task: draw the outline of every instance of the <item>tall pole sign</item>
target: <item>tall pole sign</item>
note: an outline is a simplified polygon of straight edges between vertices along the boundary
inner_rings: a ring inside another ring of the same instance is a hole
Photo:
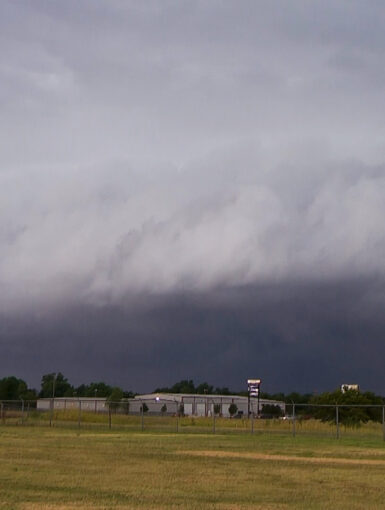
[[[259,417],[260,392],[261,380],[259,379],[249,379],[247,380],[248,390],[248,416],[250,416],[251,412],[251,398],[257,398],[257,416]]]

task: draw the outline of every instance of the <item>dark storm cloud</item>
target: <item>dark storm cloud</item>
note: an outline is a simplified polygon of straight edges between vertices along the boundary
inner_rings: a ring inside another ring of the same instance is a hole
[[[219,289],[214,293],[171,296],[167,299],[151,298],[139,306],[128,303],[118,308],[104,307],[100,309],[80,307],[46,317],[37,315],[10,320],[2,329],[1,336],[4,354],[0,370],[22,374],[27,372],[37,386],[41,374],[53,370],[63,370],[75,384],[100,378],[136,390],[149,391],[162,384],[170,384],[184,377],[242,389],[246,377],[258,375],[264,380],[265,390],[273,391],[284,390],[318,391],[334,388],[344,381],[359,381],[362,387],[384,392],[385,388],[381,375],[384,352],[383,333],[385,325],[382,311],[385,300],[385,281],[363,279],[353,281],[325,282],[283,285],[268,285],[238,289]]]
[[[73,374],[77,366],[88,375],[106,373],[132,384],[165,379],[171,365],[183,377],[186,363],[198,378],[238,381],[253,370],[252,356],[263,356],[257,369],[273,381],[306,387],[311,379],[326,384],[337,379],[336,372],[353,379],[362,359],[367,383],[379,384],[369,373],[370,359],[375,368],[380,337],[385,253],[384,200],[385,193],[384,10],[381,2],[273,2],[48,2],[41,0],[32,3],[5,1],[0,5],[0,106],[0,308],[2,315],[3,372],[22,366],[31,374],[50,369],[57,356]],[[361,352],[361,338],[368,336],[369,348]],[[362,303],[353,314],[354,296]],[[349,365],[341,367],[344,352]]]

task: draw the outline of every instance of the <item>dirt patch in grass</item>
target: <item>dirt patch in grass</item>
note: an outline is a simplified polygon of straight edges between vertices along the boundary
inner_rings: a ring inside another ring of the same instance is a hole
[[[252,506],[237,505],[231,504],[228,505],[221,503],[217,505],[215,504],[214,503],[213,508],[220,510],[285,510],[289,507],[286,505],[275,505],[277,504],[272,505],[268,504],[258,505],[253,504]]]
[[[133,510],[139,508],[136,506],[119,506],[113,505],[109,506],[81,505],[75,503],[63,505],[64,504],[53,504],[47,505],[26,503],[28,504],[21,504],[20,509],[23,510],[96,510],[109,510],[112,508],[115,510]],[[287,510],[288,506],[286,505],[254,505],[250,506],[229,504],[229,505],[221,503],[217,505],[215,503],[209,506],[213,509],[224,510]],[[176,510],[181,508],[179,505],[177,506],[172,505],[168,507],[171,510],[175,509]],[[156,506],[151,506],[151,509],[156,509]],[[1,504],[0,508],[2,508]]]
[[[362,465],[385,466],[385,460],[373,459],[356,459],[346,458],[324,457],[303,457],[297,456],[275,455],[256,453],[242,452],[220,451],[179,451],[178,454],[203,457],[226,458],[235,458],[244,459],[277,461],[290,462],[301,462],[319,464],[345,464],[362,466]]]
[[[75,503],[61,504],[47,504],[49,505],[31,503],[21,504],[19,508],[22,510],[77,510],[105,510],[109,509],[114,508],[114,510],[128,510],[133,509],[138,507],[124,506],[120,506],[112,505],[108,506],[104,505],[100,506],[95,506],[95,504],[89,505],[80,504]]]

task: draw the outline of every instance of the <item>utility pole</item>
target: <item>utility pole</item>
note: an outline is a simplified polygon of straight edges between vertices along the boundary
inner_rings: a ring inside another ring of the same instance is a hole
[[[52,397],[54,400],[55,396],[55,392],[56,380],[57,375],[55,372],[53,375],[52,392]]]
[[[51,401],[50,418],[50,427],[52,426],[53,416],[54,406],[55,392],[56,380],[57,374],[55,373],[53,374],[52,389],[52,397]]]

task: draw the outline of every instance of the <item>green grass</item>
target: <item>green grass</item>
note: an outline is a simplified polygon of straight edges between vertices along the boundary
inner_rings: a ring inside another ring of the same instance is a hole
[[[385,445],[380,439],[363,435],[342,438],[338,441],[330,437],[305,434],[293,438],[288,433],[262,434],[180,434],[145,431],[139,432],[126,428],[111,430],[83,428],[79,431],[63,427],[41,427],[1,426],[0,431],[0,508],[23,510],[102,509],[114,508],[127,509],[263,509],[356,509],[385,507]]]
[[[213,417],[185,417],[145,415],[143,421],[144,429],[148,431],[178,432],[193,433],[213,433],[214,429]],[[250,434],[253,426],[254,433],[293,434],[293,426],[291,420],[274,419],[270,420],[254,420],[253,424],[249,419],[230,419],[216,417],[215,422],[215,432],[220,433],[243,433]],[[303,420],[298,419],[295,423],[295,431],[297,435],[310,435],[336,437],[336,429],[335,424],[323,423],[317,419]],[[380,440],[383,436],[382,423],[369,422],[358,428],[348,428],[340,426],[340,437],[376,438]],[[96,413],[83,411],[80,416],[81,421],[80,425],[82,429],[105,430],[109,429],[109,418],[107,413]],[[124,430],[141,431],[142,427],[141,417],[137,415],[113,414],[111,418],[112,430]],[[66,410],[55,410],[53,414],[53,427],[78,428],[79,413],[75,408]],[[23,423],[28,425],[49,426],[50,412],[31,411],[24,414]],[[8,413],[3,424],[12,425],[22,424],[22,416],[20,412]]]

